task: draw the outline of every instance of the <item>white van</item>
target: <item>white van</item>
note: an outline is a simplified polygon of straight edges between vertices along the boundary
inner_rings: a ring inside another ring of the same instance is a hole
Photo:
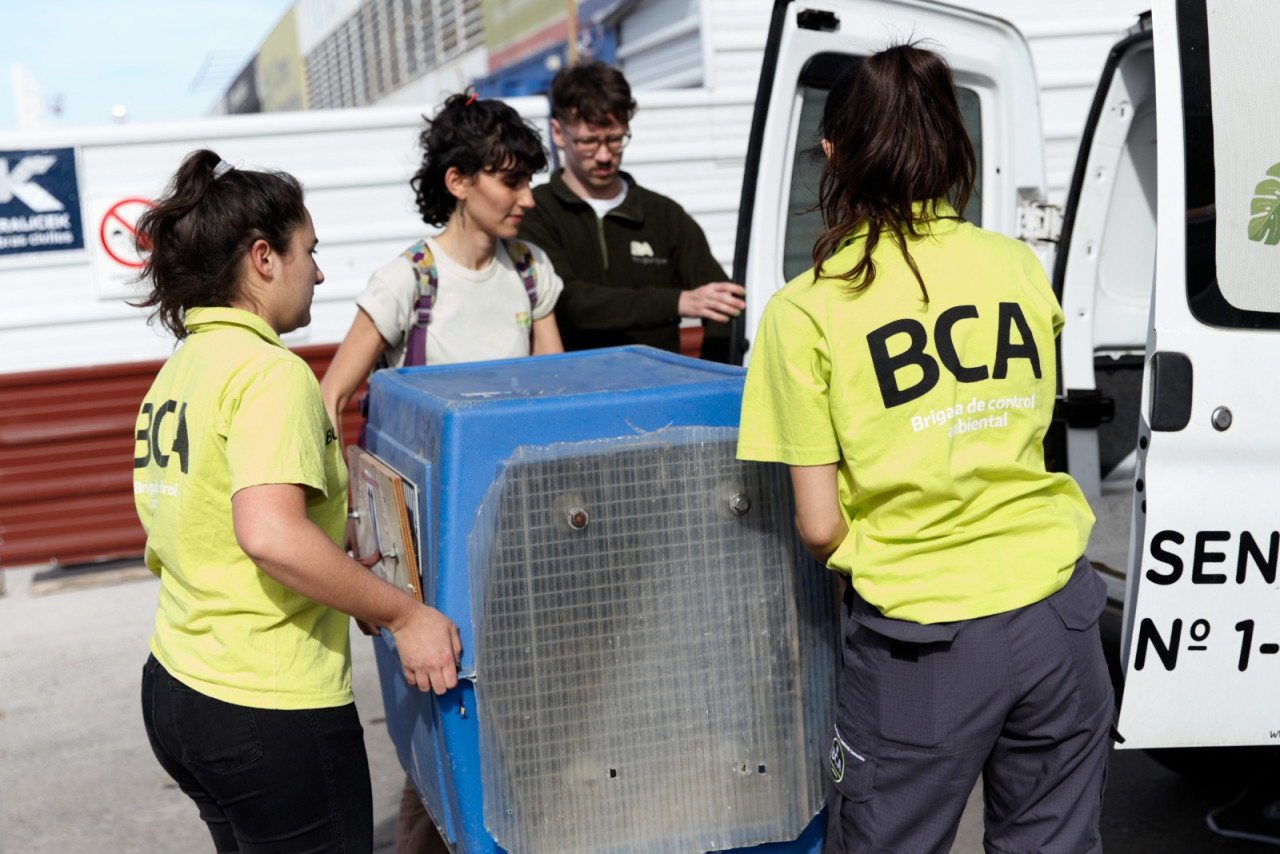
[[[1088,554],[1107,584],[1112,607],[1103,627],[1127,678],[1119,729],[1129,748],[1269,744],[1280,738],[1274,710],[1280,700],[1280,583],[1279,480],[1270,471],[1277,418],[1263,373],[1280,343],[1280,160],[1280,116],[1257,96],[1277,91],[1280,74],[1268,60],[1269,34],[1280,22],[1280,5],[1264,0],[1161,0],[1109,54],[1089,117],[1060,229],[1046,203],[1036,75],[1023,37],[1006,21],[924,0],[777,0],[774,10],[746,171],[734,274],[749,293],[741,339],[745,357],[768,296],[811,265],[819,154],[815,132],[826,93],[844,68],[884,46],[887,32],[934,40],[953,66],[960,103],[980,161],[977,191],[964,215],[984,227],[1027,240],[1040,252],[1067,317],[1060,341],[1059,410],[1046,444],[1047,460],[1076,477],[1099,517]]]

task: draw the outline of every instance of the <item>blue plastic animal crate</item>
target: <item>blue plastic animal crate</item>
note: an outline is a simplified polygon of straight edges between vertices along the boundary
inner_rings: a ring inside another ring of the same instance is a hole
[[[782,467],[737,461],[734,452],[744,371],[641,346],[528,359],[377,372],[372,379],[367,447],[411,484],[425,599],[458,623],[464,647],[460,686],[440,699],[405,684],[390,635],[375,639],[389,733],[424,802],[454,849],[469,852],[701,852],[770,844],[759,851],[820,851],[826,782],[820,760],[830,725],[837,660],[831,579],[804,554],[793,533],[790,494]]]

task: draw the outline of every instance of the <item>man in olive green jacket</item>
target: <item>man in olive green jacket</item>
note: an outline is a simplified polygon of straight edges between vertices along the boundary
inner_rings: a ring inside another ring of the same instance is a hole
[[[536,206],[525,213],[519,235],[546,251],[565,286],[555,309],[566,351],[638,343],[678,352],[680,318],[701,318],[704,323],[703,358],[728,361],[728,320],[744,308],[742,287],[730,282],[710,250],[701,228],[675,201],[639,186],[621,167],[622,152],[630,138],[628,126],[635,109],[629,86],[620,72],[598,61],[569,66],[557,74],[550,89],[552,142],[563,152],[563,168],[553,173],[550,182],[533,190]]]

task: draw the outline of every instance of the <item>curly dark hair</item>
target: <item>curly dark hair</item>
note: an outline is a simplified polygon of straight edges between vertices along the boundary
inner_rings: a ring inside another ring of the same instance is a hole
[[[890,46],[856,64],[837,81],[827,98],[821,122],[822,135],[832,149],[820,181],[818,206],[826,229],[813,246],[813,262],[817,275],[843,239],[863,224],[869,228],[861,260],[849,270],[836,274],[850,283],[850,291],[857,294],[871,285],[877,273],[871,256],[883,233],[898,246],[928,302],[928,290],[908,249],[906,235],[918,236],[912,203],[950,197],[957,211],[963,211],[973,190],[977,160],[956,100],[954,81],[948,64],[939,54],[913,43]]]
[[[456,94],[448,98],[432,120],[425,117],[426,125],[419,138],[424,160],[410,182],[415,193],[417,206],[424,223],[437,226],[445,226],[456,205],[456,200],[446,187],[445,176],[450,168],[457,168],[462,175],[470,178],[482,171],[506,170],[527,177],[547,168],[547,155],[537,129],[506,103],[493,99],[477,99],[474,95]]]
[[[136,224],[136,241],[140,252],[146,256],[139,279],[152,285],[148,297],[132,305],[155,309],[148,320],[158,317],[163,326],[181,340],[188,335],[183,320],[188,309],[204,306],[230,306],[239,296],[241,265],[250,247],[261,238],[283,256],[289,253],[294,232],[308,220],[301,184],[288,173],[234,168],[215,178],[215,169],[223,159],[211,150],[197,150],[186,157],[155,206],[143,213]]]

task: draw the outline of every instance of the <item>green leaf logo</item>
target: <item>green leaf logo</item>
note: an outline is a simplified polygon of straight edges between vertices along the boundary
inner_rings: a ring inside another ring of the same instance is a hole
[[[1248,228],[1248,236],[1250,240],[1264,242],[1268,245],[1275,245],[1280,242],[1280,162],[1267,169],[1267,174],[1272,177],[1257,184],[1251,207],[1251,218]]]

